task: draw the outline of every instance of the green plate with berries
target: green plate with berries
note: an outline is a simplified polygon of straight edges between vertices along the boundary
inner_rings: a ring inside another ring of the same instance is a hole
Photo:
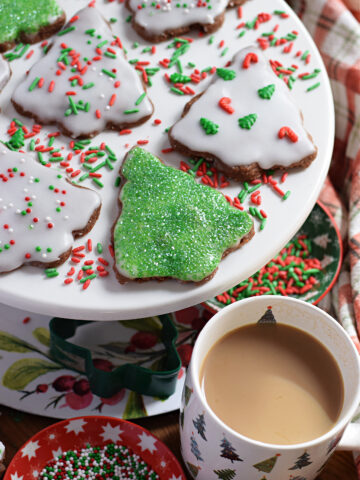
[[[322,203],[317,202],[309,216],[301,228],[288,244],[283,247],[279,254],[252,276],[219,295],[205,302],[204,306],[213,312],[217,312],[226,305],[252,296],[269,295],[278,295],[289,296],[303,300],[315,305],[326,296],[336,281],[341,266],[343,249],[341,235],[333,217]]]

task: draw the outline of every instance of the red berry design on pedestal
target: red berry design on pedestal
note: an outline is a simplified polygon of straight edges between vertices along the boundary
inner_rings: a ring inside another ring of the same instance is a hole
[[[139,331],[132,336],[130,341],[132,345],[139,349],[147,350],[155,346],[158,341],[158,336],[150,332],[145,332]]]
[[[94,359],[93,361],[94,367],[105,372],[110,372],[115,368],[113,364],[109,360],[105,359]]]
[[[184,344],[177,347],[177,351],[179,355],[183,366],[186,367],[188,366],[190,362],[193,349],[193,346],[189,344]]]
[[[205,325],[206,325],[207,321],[207,320],[202,317],[201,318],[197,318],[192,321],[191,325],[193,329],[199,332],[200,332]]]
[[[75,410],[81,410],[88,407],[91,404],[93,397],[92,393],[90,391],[86,394],[81,396],[76,394],[77,393],[71,392],[67,393],[65,397],[65,401],[66,401],[65,405]]]
[[[46,384],[39,384],[36,388],[36,393],[46,393],[48,389],[48,385]]]
[[[52,386],[56,391],[60,392],[64,392],[68,391],[72,389],[76,380],[75,376],[69,375],[64,375],[59,377],[53,382]]]
[[[191,307],[181,310],[180,310],[175,313],[176,321],[179,323],[191,325],[193,321],[194,320],[199,317],[199,312],[197,308],[195,307]]]
[[[88,381],[89,380],[83,379],[76,381],[73,387],[73,392],[78,395],[81,396],[83,396],[90,392],[90,385]]]

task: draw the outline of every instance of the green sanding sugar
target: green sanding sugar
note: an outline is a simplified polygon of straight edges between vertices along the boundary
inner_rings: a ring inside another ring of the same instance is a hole
[[[11,42],[17,40],[21,32],[32,33],[36,32],[40,28],[53,23],[63,13],[61,8],[57,4],[55,0],[0,0],[0,43]]]
[[[136,146],[128,154],[122,166],[122,174],[126,181],[120,193],[120,199],[122,203],[122,210],[114,228],[114,241],[116,265],[119,272],[128,278],[172,277],[185,281],[200,281],[212,273],[217,267],[225,251],[237,245],[240,240],[251,231],[253,224],[248,214],[233,207],[228,203],[222,193],[205,185],[196,183],[193,177],[182,171],[164,165],[158,158]]]

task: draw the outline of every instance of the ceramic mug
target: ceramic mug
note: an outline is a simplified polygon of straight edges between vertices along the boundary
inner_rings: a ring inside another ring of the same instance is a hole
[[[359,356],[350,338],[345,331],[336,321],[323,311],[305,302],[287,297],[269,296],[252,297],[229,305],[214,316],[203,329],[196,342],[188,370],[181,403],[180,418],[181,449],[183,458],[190,473],[197,480],[230,480],[234,479],[259,480],[311,480],[315,479],[337,446],[346,449],[360,449],[360,424],[349,424],[360,402],[360,367]],[[227,333],[239,327],[255,323],[267,313],[269,304],[276,321],[293,326],[312,335],[331,351],[340,368],[344,383],[344,401],[341,413],[334,427],[324,435],[313,440],[293,445],[276,445],[268,444],[245,437],[221,421],[210,408],[200,387],[199,376],[203,361],[212,346]]]

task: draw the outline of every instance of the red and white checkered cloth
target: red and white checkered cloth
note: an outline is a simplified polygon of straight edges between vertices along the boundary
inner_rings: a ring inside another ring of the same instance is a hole
[[[331,168],[320,197],[333,214],[338,224],[344,241],[345,253],[344,263],[338,280],[330,295],[325,299],[327,304],[320,305],[326,309],[333,308],[334,314],[353,339],[360,355],[360,23],[360,0],[289,0],[290,4],[300,17],[314,39],[320,51],[329,75],[334,98],[336,119],[335,144]],[[360,452],[355,452],[354,456],[360,480]],[[354,420],[360,423],[360,411]]]

